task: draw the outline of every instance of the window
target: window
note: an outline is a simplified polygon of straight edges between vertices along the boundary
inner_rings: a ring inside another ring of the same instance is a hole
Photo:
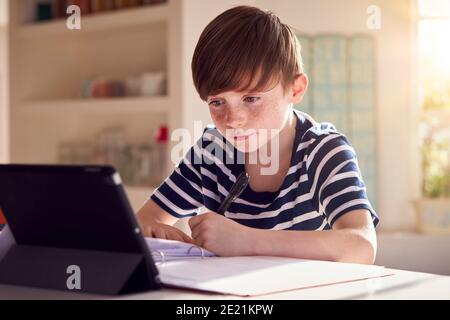
[[[423,114],[421,126],[422,148],[422,187],[423,197],[427,198],[450,197],[450,58],[450,43],[447,38],[450,31],[450,0],[418,0],[419,18],[419,50],[420,68],[419,73],[421,98]]]

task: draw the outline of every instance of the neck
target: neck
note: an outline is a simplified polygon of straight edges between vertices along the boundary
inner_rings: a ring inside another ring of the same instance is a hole
[[[280,147],[279,149],[280,155],[285,154],[291,150],[295,139],[296,123],[297,120],[293,110],[289,111],[289,115],[285,125],[281,131],[279,137],[279,143]]]

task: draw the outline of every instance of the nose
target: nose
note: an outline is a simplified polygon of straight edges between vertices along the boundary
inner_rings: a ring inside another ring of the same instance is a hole
[[[245,111],[241,108],[237,107],[229,107],[228,109],[227,107],[226,118],[226,127],[232,129],[241,128],[245,125],[246,119]]]

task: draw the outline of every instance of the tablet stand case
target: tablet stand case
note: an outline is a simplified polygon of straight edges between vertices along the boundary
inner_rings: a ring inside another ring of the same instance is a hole
[[[152,284],[149,278],[143,254],[70,249],[20,245],[14,244],[0,262],[0,283],[14,285],[37,287],[75,292],[88,292],[113,295],[140,292],[160,288],[157,278]],[[69,289],[68,280],[72,274],[68,271],[68,267],[76,264],[80,269],[80,289]]]

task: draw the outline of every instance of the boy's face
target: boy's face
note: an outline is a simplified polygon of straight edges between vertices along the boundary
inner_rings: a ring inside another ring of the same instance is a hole
[[[285,95],[281,82],[264,92],[245,92],[229,91],[218,94],[214,96],[208,96],[207,101],[212,119],[215,125],[222,135],[239,150],[243,152],[254,152],[266,144],[282,130],[289,118],[292,103],[298,103],[301,99],[306,88],[307,79],[305,75],[300,75],[305,78],[302,80],[296,80],[294,84],[290,86]]]

